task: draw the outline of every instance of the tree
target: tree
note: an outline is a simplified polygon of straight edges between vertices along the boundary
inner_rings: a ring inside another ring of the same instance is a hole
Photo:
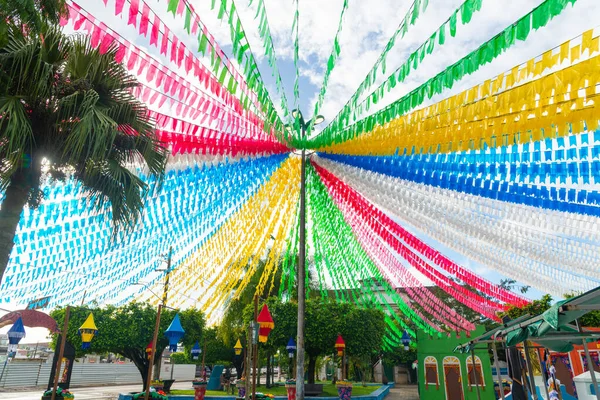
[[[338,333],[345,338],[347,354],[357,359],[377,354],[380,350],[385,329],[384,314],[379,310],[372,308],[362,308],[352,303],[337,303],[330,300],[318,298],[309,298],[306,304],[305,325],[305,351],[308,358],[308,383],[314,383],[318,357],[331,354],[335,351],[334,346]],[[277,298],[269,298],[267,302],[275,324],[266,344],[261,344],[261,348],[271,351],[270,355],[277,349],[284,349],[290,337],[296,338],[297,326],[297,304],[293,302],[283,302]],[[248,305],[244,311],[244,319],[248,324],[253,317],[253,305]]]
[[[146,383],[149,360],[145,351],[153,336],[157,310],[148,305],[133,302],[121,307],[107,306],[103,308],[72,307],[67,338],[77,350],[77,357],[89,353],[98,353],[113,352],[132,360],[138,369],[145,385]],[[185,331],[185,335],[181,341],[186,348],[190,348],[198,340],[202,341],[205,330],[205,318],[201,311],[190,309],[179,312],[181,323]],[[78,333],[78,329],[83,323],[91,311],[92,312],[98,329],[98,335],[92,340],[90,349],[81,350],[81,339]],[[157,344],[157,354],[168,345],[168,341],[163,334],[175,316],[175,312],[167,309],[162,312]],[[62,326],[64,319],[65,309],[56,309],[49,314]],[[157,365],[159,357],[155,357],[155,365]],[[56,344],[56,335],[53,340]]]
[[[33,33],[39,33],[42,29],[43,25],[47,23],[53,24],[57,24],[61,16],[65,16],[67,11],[65,0],[0,0],[0,47],[5,46],[8,41],[9,31],[24,32],[29,31]]]
[[[544,312],[550,308],[552,304],[552,297],[546,293],[542,298],[538,300],[534,300],[530,303],[524,306],[520,307],[513,306],[501,315],[502,317],[507,316],[512,320],[520,317],[526,315],[535,316],[540,314]]]
[[[26,204],[36,208],[44,198],[40,185],[43,177],[59,180],[71,179],[81,183],[89,205],[103,211],[109,204],[116,234],[120,228],[133,226],[143,209],[144,198],[151,188],[130,169],[134,164],[144,164],[153,182],[161,183],[168,153],[157,138],[152,121],[148,119],[146,107],[129,92],[139,84],[115,58],[117,46],[113,45],[103,54],[91,46],[89,38],[79,35],[66,36],[57,27],[43,26],[41,34],[29,33],[23,34],[15,28],[9,29],[7,44],[0,49],[0,188],[6,192],[0,211],[0,278],[6,268],[13,245],[14,236],[22,211]]]
[[[511,291],[515,291],[517,289],[523,294],[527,293],[531,287],[532,286],[526,285],[521,285],[517,284],[517,281],[513,279],[508,278],[506,279],[502,279],[500,282],[499,286],[504,289]]]

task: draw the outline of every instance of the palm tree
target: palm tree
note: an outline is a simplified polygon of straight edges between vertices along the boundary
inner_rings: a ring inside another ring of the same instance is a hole
[[[33,208],[42,201],[41,178],[64,180],[73,179],[81,183],[91,204],[100,211],[110,204],[115,230],[133,225],[143,209],[145,195],[151,188],[132,171],[132,167],[144,164],[149,175],[158,183],[162,182],[168,152],[158,141],[144,105],[135,99],[129,90],[139,84],[114,58],[117,48],[113,45],[104,55],[91,46],[87,38],[77,35],[66,36],[57,27],[43,26],[39,34],[33,30],[25,33],[15,26],[10,29],[7,43],[0,51],[0,186],[5,196],[0,209],[0,278],[8,263],[21,213],[26,204]]]
[[[8,33],[11,27],[17,27],[21,31],[26,30],[38,32],[42,29],[45,23],[57,24],[61,16],[66,16],[67,9],[65,0],[0,0],[0,47],[5,46],[9,37]]]

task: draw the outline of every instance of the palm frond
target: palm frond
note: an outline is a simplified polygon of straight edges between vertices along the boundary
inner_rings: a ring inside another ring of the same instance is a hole
[[[0,170],[0,188],[5,189],[10,182],[10,178],[14,171],[21,166],[27,154],[31,152],[33,137],[32,127],[23,103],[20,98],[14,97],[0,97],[0,153],[2,157],[3,164]]]

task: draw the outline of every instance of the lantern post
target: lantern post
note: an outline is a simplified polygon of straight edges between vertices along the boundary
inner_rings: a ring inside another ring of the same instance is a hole
[[[289,367],[289,372],[288,376],[295,376],[292,374],[293,368],[293,366],[294,356],[297,349],[296,343],[292,337],[291,336],[287,344],[286,349],[288,351],[288,355],[290,360]]]
[[[344,358],[345,348],[346,347],[345,342],[341,334],[338,334],[338,337],[334,346],[337,351],[338,358],[339,357],[341,357],[342,363],[342,372],[341,370],[342,375],[341,379],[344,380],[345,378],[345,362]]]
[[[169,342],[169,350],[172,352],[177,351],[178,344],[182,337],[184,336],[185,332],[181,324],[179,314],[176,314],[173,320],[165,332],[165,336]],[[174,367],[174,363],[171,366],[171,380],[173,379]]]
[[[18,344],[23,337],[25,337],[25,331],[21,316],[19,317],[12,326],[7,333],[9,341],[9,345],[7,349],[7,357],[4,364],[2,371],[0,375],[0,382],[2,378],[7,365],[8,359],[11,353],[16,352]]]
[[[60,369],[62,364],[62,360],[64,353],[65,346],[69,320],[70,316],[70,306],[66,306],[65,313],[63,329],[61,333],[61,338],[59,350],[54,379],[53,387],[52,391],[51,400],[55,400],[56,396],[56,392],[60,373]]]

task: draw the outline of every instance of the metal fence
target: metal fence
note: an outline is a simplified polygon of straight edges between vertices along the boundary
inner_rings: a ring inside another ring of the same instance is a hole
[[[142,384],[142,378],[135,364],[88,364],[74,363],[71,379],[71,386],[117,385],[126,384]],[[51,363],[38,362],[17,363],[7,363],[0,381],[0,388],[47,386],[51,371]],[[175,380],[193,380],[195,372],[195,365],[162,365],[160,379],[171,379],[171,367],[175,367],[172,375]],[[0,374],[5,366],[0,365]]]

